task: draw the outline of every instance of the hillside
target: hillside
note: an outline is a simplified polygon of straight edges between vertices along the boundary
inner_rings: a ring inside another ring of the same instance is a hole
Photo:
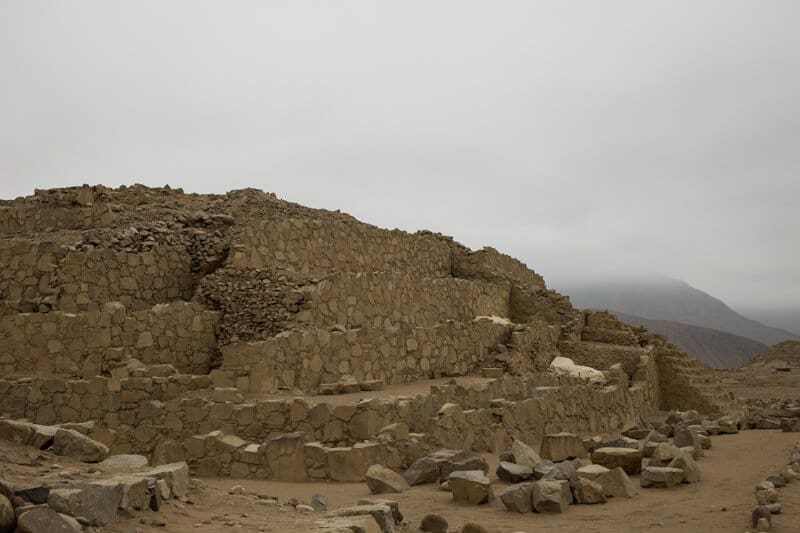
[[[800,366],[800,342],[794,341],[785,341],[768,347],[744,366],[748,367],[761,366],[781,366],[796,367]]]
[[[642,326],[649,330],[666,336],[670,341],[684,349],[691,355],[703,362],[716,369],[733,368],[745,363],[766,348],[766,345],[750,339],[725,332],[671,321],[649,319],[613,311],[623,322],[633,325]]]
[[[591,282],[568,284],[562,284],[559,288],[562,292],[569,294],[574,305],[579,308],[613,309],[626,314],[653,320],[664,320],[726,332],[757,341],[766,345],[771,345],[787,340],[800,340],[800,336],[790,332],[768,326],[740,315],[720,300],[681,281],[664,278],[634,281]]]

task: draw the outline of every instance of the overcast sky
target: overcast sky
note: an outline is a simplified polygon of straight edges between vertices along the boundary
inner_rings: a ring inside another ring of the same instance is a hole
[[[686,281],[734,305],[793,305],[800,299],[800,1],[467,2],[344,2],[59,1],[5,0],[0,7],[0,198],[31,194],[33,189],[88,183],[169,185],[203,193],[256,186],[302,204],[346,211],[367,222],[410,230],[428,228],[451,235],[475,249],[488,244],[524,260],[554,285],[585,276],[662,274]]]

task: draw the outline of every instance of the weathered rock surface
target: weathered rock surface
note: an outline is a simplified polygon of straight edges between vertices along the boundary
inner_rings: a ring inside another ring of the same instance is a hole
[[[78,533],[83,531],[83,527],[73,518],[59,513],[53,510],[45,508],[39,508],[27,512],[20,516],[17,522],[17,533]]]
[[[542,458],[556,462],[568,459],[586,457],[588,455],[581,439],[575,433],[560,433],[556,434],[546,434],[543,438],[540,449],[540,454]]]
[[[576,502],[580,504],[588,504],[605,503],[606,499],[604,487],[595,481],[590,480],[579,476],[577,476],[570,481],[570,485]]]
[[[533,477],[533,469],[527,466],[522,466],[514,463],[504,462],[500,462],[496,470],[497,477],[502,481],[509,483],[519,483],[527,480]]]
[[[608,448],[598,448],[592,454],[591,459],[593,463],[601,465],[611,470],[620,466],[628,475],[637,475],[641,470],[642,453],[639,449],[607,447]]]
[[[533,482],[516,483],[506,488],[500,493],[499,497],[508,510],[520,513],[528,513],[532,511]]]
[[[84,462],[92,463],[104,460],[108,455],[109,451],[106,446],[74,430],[64,429],[58,429],[55,434],[51,450],[56,454],[74,458]]]
[[[13,531],[16,524],[16,516],[11,501],[4,495],[0,494],[0,532],[4,533]]]
[[[532,447],[517,439],[515,439],[512,444],[511,452],[514,458],[513,462],[519,465],[525,466],[533,468],[543,460]]]
[[[491,482],[484,472],[479,470],[473,471],[457,471],[450,474],[448,481],[453,494],[453,500],[457,502],[463,502],[475,505],[488,503],[493,497],[493,491]]]
[[[546,513],[561,513],[565,512],[572,499],[568,481],[564,482],[540,480],[533,483],[532,494],[532,504],[534,509],[539,512]]]
[[[684,476],[684,472],[677,468],[649,466],[641,471],[640,483],[642,487],[646,487],[667,488],[676,486],[680,484]]]
[[[390,493],[398,493],[410,489],[409,485],[403,476],[381,465],[373,465],[366,471],[366,483],[370,490],[373,494]]]
[[[674,459],[669,463],[668,467],[680,469],[683,473],[682,482],[687,483],[697,483],[700,479],[700,475],[699,468],[697,464],[689,453],[685,451],[681,451],[680,455]]]
[[[422,519],[420,525],[420,530],[429,533],[448,533],[448,529],[449,525],[447,521],[443,516],[436,514],[427,514]]]

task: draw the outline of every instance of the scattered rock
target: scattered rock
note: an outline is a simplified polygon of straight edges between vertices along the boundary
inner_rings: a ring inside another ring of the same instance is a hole
[[[640,483],[642,487],[646,487],[667,488],[675,486],[681,483],[684,476],[683,470],[676,468],[652,466],[648,466],[641,471]]]
[[[596,482],[582,477],[577,476],[569,482],[576,502],[580,504],[587,504],[606,503],[606,498],[603,486]]]
[[[13,531],[16,524],[16,516],[11,501],[4,495],[0,495],[0,532],[4,533]]]
[[[533,482],[525,482],[512,485],[504,489],[499,496],[504,505],[511,511],[522,513],[528,513],[532,511],[532,504]]]
[[[488,530],[482,526],[473,522],[467,522],[461,527],[460,533],[488,533]]]
[[[581,439],[575,433],[560,433],[556,434],[546,434],[543,438],[540,449],[540,454],[541,458],[556,462],[574,458],[585,457],[588,455]]]
[[[53,510],[45,508],[39,508],[27,512],[20,516],[17,522],[17,533],[78,533],[84,530],[78,521],[72,517],[61,514]]]
[[[674,459],[669,463],[668,467],[680,469],[683,472],[682,483],[697,483],[700,479],[699,469],[697,464],[689,453],[685,451],[681,451],[680,455]]]
[[[448,529],[449,525],[447,521],[443,516],[436,514],[427,514],[422,518],[420,526],[421,531],[429,533],[448,533]]]
[[[511,452],[513,456],[513,462],[519,465],[525,466],[533,468],[541,462],[541,458],[532,447],[517,439],[515,439],[512,444]]]
[[[778,493],[773,483],[767,481],[763,481],[756,485],[755,490],[756,499],[759,505],[764,505],[777,503],[778,499]]]
[[[410,487],[405,478],[401,475],[379,464],[375,464],[370,467],[365,474],[368,487],[373,494],[390,493],[398,493],[409,489]]]
[[[593,463],[601,465],[611,470],[620,466],[628,475],[635,475],[640,473],[641,469],[642,452],[639,449],[611,447],[597,448],[592,454],[591,459]]]
[[[57,429],[51,450],[58,455],[71,457],[84,462],[93,463],[103,461],[108,455],[109,451],[106,446],[74,430],[64,429]]]
[[[509,483],[519,483],[533,477],[533,471],[531,467],[505,462],[500,462],[495,472],[498,478],[502,481]]]
[[[493,491],[491,482],[484,472],[479,470],[472,471],[457,471],[450,474],[448,481],[453,493],[453,500],[457,502],[463,502],[475,505],[488,503],[493,497]]]
[[[532,504],[534,509],[539,512],[546,513],[561,513],[565,512],[572,498],[568,482],[562,482],[541,480],[533,483],[532,496]]]
[[[311,496],[310,504],[315,511],[327,511],[327,499],[323,494],[316,493]]]

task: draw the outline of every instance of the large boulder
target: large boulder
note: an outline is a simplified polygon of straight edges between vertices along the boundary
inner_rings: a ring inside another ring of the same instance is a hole
[[[14,509],[10,500],[4,495],[0,494],[0,533],[8,533],[14,530],[16,523],[16,518]]]
[[[542,458],[556,462],[568,459],[587,457],[587,453],[582,441],[575,433],[559,433],[557,434],[546,434],[543,438],[540,449],[540,454]]]
[[[606,498],[603,486],[596,482],[576,475],[570,482],[570,485],[576,502],[580,504],[587,504],[606,503]]]
[[[768,481],[764,481],[756,484],[755,491],[756,499],[759,505],[766,505],[773,504],[778,502],[778,493],[773,483]]]
[[[700,476],[699,469],[697,464],[689,453],[685,451],[681,451],[680,454],[669,463],[667,467],[680,469],[683,473],[682,483],[694,483],[700,481]]]
[[[373,494],[390,493],[399,493],[409,489],[410,487],[403,476],[384,466],[375,464],[371,466],[366,473],[366,479],[367,485]]]
[[[572,499],[571,491],[568,482],[564,481],[555,481],[541,480],[532,483],[532,506],[536,511],[544,513],[561,513],[565,512]]]
[[[519,483],[527,480],[533,477],[533,470],[531,467],[519,465],[515,463],[504,462],[500,462],[496,470],[497,477],[502,481],[509,483]]]
[[[471,458],[458,461],[453,461],[447,460],[439,462],[439,473],[437,481],[440,484],[447,481],[450,473],[455,471],[478,470],[488,473],[489,469],[489,466],[485,459],[478,457]]]
[[[475,505],[488,503],[493,497],[492,485],[490,480],[483,471],[477,470],[472,471],[460,471],[452,472],[448,478],[448,482],[453,494],[453,500],[457,502],[463,502]]]
[[[91,463],[103,461],[108,455],[109,451],[107,447],[103,444],[93,440],[77,431],[68,429],[58,429],[55,434],[51,450],[58,455],[69,457],[85,462]]]
[[[411,487],[419,484],[434,483],[440,480],[440,472],[447,467],[445,465],[459,462],[467,459],[467,453],[462,450],[442,449],[420,458],[412,463],[403,475],[403,476]],[[488,465],[486,465],[486,471],[488,471]],[[479,468],[473,468],[479,470],[484,467]]]
[[[377,522],[379,530],[383,533],[391,533],[395,530],[394,525],[394,516],[392,510],[388,505],[376,504],[374,505],[358,505],[340,508],[328,512],[325,516],[326,519],[332,519],[348,517],[370,516]]]
[[[449,525],[447,521],[443,516],[436,514],[427,514],[422,518],[419,529],[424,532],[429,533],[448,533],[449,529]]]
[[[533,482],[525,482],[512,485],[504,489],[499,495],[501,500],[508,510],[520,513],[528,513],[532,511],[532,504]]]
[[[677,468],[649,466],[642,470],[640,480],[641,487],[648,487],[667,488],[679,485],[682,481],[684,475],[683,471]]]
[[[104,526],[115,520],[117,515],[117,509],[121,506],[123,494],[122,484],[113,480],[98,480],[77,488],[60,488],[51,490],[48,497],[48,507],[60,513],[76,517],[80,516],[86,518],[91,526]]]
[[[734,417],[729,415],[724,416],[719,418],[716,422],[720,429],[720,434],[733,434],[738,433],[739,429],[739,423]]]
[[[166,481],[173,497],[178,498],[184,497],[188,493],[189,485],[189,472],[187,464],[183,462],[161,465],[145,472],[139,473],[138,475],[158,480],[162,479]]]
[[[532,447],[517,439],[515,439],[512,444],[511,452],[514,459],[514,463],[532,468],[541,462],[541,458]]]
[[[621,467],[617,467],[606,472],[597,477],[593,481],[599,483],[603,488],[606,496],[630,498],[634,496],[636,492],[635,487],[625,471]]]
[[[641,466],[642,454],[641,450],[629,448],[606,447],[608,448],[599,448],[594,451],[591,456],[592,462],[603,466],[611,470],[620,466],[628,475],[637,475],[641,470]]]
[[[72,517],[61,514],[51,509],[41,507],[28,511],[21,515],[18,520],[16,533],[79,533],[84,530],[80,523]]]

